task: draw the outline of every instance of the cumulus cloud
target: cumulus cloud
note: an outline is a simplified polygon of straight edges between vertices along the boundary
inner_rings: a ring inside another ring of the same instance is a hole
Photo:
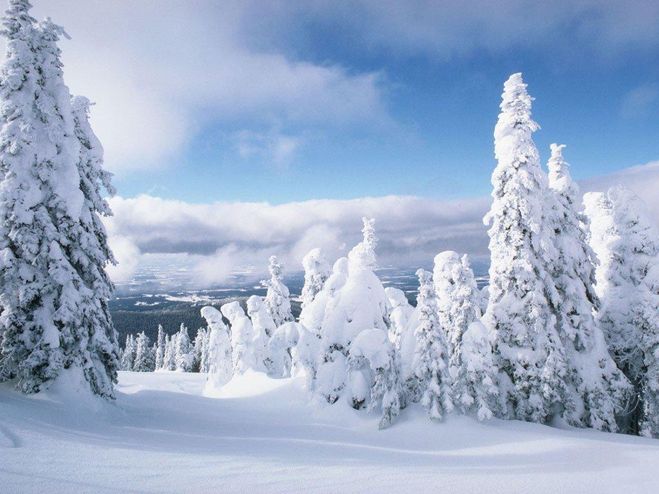
[[[147,0],[128,2],[108,2],[104,0],[51,0],[35,4],[34,15],[40,18],[48,16],[65,27],[73,41],[61,41],[66,80],[73,93],[85,95],[97,103],[92,112],[92,122],[106,150],[106,163],[111,170],[121,173],[136,169],[152,169],[179,155],[198,132],[209,125],[224,125],[231,130],[246,125],[277,130],[283,126],[327,128],[360,124],[385,125],[391,120],[383,95],[383,79],[381,73],[351,71],[338,64],[312,62],[273,50],[254,48],[239,27],[261,14],[242,2]],[[267,155],[279,167],[293,159],[300,144],[300,136],[280,130],[278,135],[268,134]]]
[[[115,197],[110,200],[115,215],[107,220],[107,227],[120,261],[129,263],[118,272],[123,275],[134,272],[141,253],[148,256],[168,255],[175,259],[185,258],[191,265],[190,274],[199,285],[207,286],[224,282],[236,271],[250,271],[256,276],[264,275],[268,256],[274,254],[280,256],[290,272],[301,271],[301,258],[312,248],[321,247],[331,261],[344,254],[360,240],[361,218],[365,216],[376,218],[376,228],[380,239],[378,253],[381,265],[410,267],[429,264],[436,253],[448,249],[469,253],[472,257],[485,259],[488,255],[486,228],[481,222],[491,202],[489,197],[450,201],[408,196],[369,197],[350,200],[316,200],[273,205],[268,203],[226,202],[195,204],[144,195],[134,198]],[[582,192],[606,189],[619,184],[629,187],[645,201],[652,216],[659,223],[659,161],[628,168],[614,174],[590,179],[581,183]]]

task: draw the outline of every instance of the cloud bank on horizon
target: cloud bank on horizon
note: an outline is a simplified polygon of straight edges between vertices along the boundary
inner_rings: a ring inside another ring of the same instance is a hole
[[[379,238],[378,253],[380,266],[414,267],[429,265],[438,251],[449,250],[468,253],[476,260],[488,256],[486,226],[481,221],[490,204],[490,197],[452,201],[406,196],[371,197],[349,200],[317,200],[273,205],[266,203],[228,203],[194,204],[144,195],[136,198],[115,197],[110,201],[115,215],[107,220],[111,243],[120,264],[110,272],[114,279],[121,282],[130,279],[141,261],[148,263],[151,256],[174,255],[189,257],[193,266],[191,275],[199,287],[222,284],[233,272],[249,268],[256,277],[265,274],[269,255],[279,255],[289,272],[301,272],[301,258],[312,248],[321,247],[330,262],[343,255],[360,240],[361,216],[376,218],[376,230]],[[659,161],[628,168],[615,174],[595,178],[580,183],[582,192],[600,191],[616,185],[624,185],[634,191],[647,205],[649,214],[659,223]]]

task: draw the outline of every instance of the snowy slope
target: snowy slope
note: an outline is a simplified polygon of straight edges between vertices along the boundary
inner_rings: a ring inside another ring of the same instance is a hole
[[[202,397],[205,375],[167,372],[163,373],[121,373],[116,403],[110,406],[78,395],[64,386],[38,398],[21,395],[5,385],[0,386],[0,492],[26,492],[225,492],[448,492],[548,492],[621,492],[625,494],[659,492],[659,441],[585,430],[563,430],[527,423],[496,421],[482,424],[463,417],[451,417],[443,424],[430,423],[418,410],[405,410],[397,423],[389,430],[377,431],[378,418],[339,405],[319,408],[310,404],[301,379],[271,380],[253,372],[233,379],[216,398]]]

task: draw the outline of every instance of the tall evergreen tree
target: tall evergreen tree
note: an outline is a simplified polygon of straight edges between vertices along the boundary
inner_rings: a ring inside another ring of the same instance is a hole
[[[595,280],[594,254],[587,241],[583,218],[578,211],[579,189],[571,178],[568,165],[563,156],[563,145],[551,144],[551,157],[548,163],[550,192],[548,222],[556,248],[556,257],[552,260],[550,270],[558,295],[553,302],[558,326],[558,332],[566,351],[569,371],[567,376],[572,400],[575,404],[570,414],[564,417],[571,425],[592,427],[597,429],[613,431],[617,430],[615,415],[622,408],[625,395],[629,390],[629,384],[610,357],[601,329],[596,325],[593,313],[598,304],[598,298],[594,288]]]
[[[7,55],[0,76],[0,241],[0,332],[3,336],[0,354],[0,379],[16,379],[17,387],[25,392],[37,392],[45,387],[65,369],[80,368],[93,393],[112,398],[118,363],[118,346],[106,303],[113,288],[103,268],[113,259],[106,243],[98,215],[110,212],[84,189],[84,182],[98,187],[93,177],[86,176],[85,154],[82,150],[68,88],[64,84],[58,42],[63,30],[49,21],[39,24],[29,15],[30,3],[25,0],[12,0],[3,21],[3,34],[7,39]]]
[[[501,374],[500,389],[508,417],[535,422],[546,422],[552,419],[558,408],[572,408],[565,382],[567,370],[566,355],[556,331],[556,321],[550,302],[556,295],[546,264],[548,259],[554,258],[551,236],[545,224],[546,178],[540,169],[539,156],[531,135],[540,127],[531,118],[531,98],[520,73],[511,75],[504,85],[500,114],[495,129],[495,155],[498,161],[492,177],[493,203],[484,221],[491,224],[489,231],[491,253],[489,299],[484,321],[487,327],[495,333],[495,362]]]
[[[162,369],[164,364],[165,348],[166,342],[165,333],[163,328],[161,324],[159,324],[158,329],[156,345],[155,360],[155,369],[158,370]]]
[[[301,295],[303,309],[311,303],[312,303],[315,297],[322,289],[324,284],[331,272],[330,267],[320,248],[314,248],[305,255],[302,262],[305,274],[304,277],[304,283]]]
[[[597,315],[597,321],[603,332],[614,360],[634,386],[635,392],[627,407],[627,414],[620,419],[623,431],[648,435],[659,436],[659,383],[657,379],[659,352],[659,236],[655,226],[647,217],[640,199],[627,189],[616,187],[605,193],[589,193],[584,196],[585,210],[589,220],[590,243],[600,262],[596,270],[596,291],[601,303]]]
[[[417,306],[419,313],[419,324],[414,331],[416,343],[412,367],[413,373],[413,380],[408,385],[411,401],[420,401],[427,411],[430,418],[438,420],[454,409],[451,399],[450,378],[448,366],[448,347],[443,329],[438,319],[437,300],[433,286],[432,275],[427,271],[420,269],[416,272],[419,279],[419,291],[417,301]]]
[[[140,332],[135,340],[135,356],[132,370],[138,372],[150,372],[154,370],[155,365],[155,361],[151,346],[149,337],[144,332]]]
[[[126,336],[125,346],[121,356],[121,369],[124,371],[133,371],[136,354],[136,344],[134,336],[130,334]]]

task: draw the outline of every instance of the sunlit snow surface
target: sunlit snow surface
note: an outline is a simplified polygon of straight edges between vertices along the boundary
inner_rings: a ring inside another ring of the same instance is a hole
[[[463,492],[512,493],[518,492],[641,493],[659,492],[659,441],[585,430],[565,430],[526,423],[497,421],[482,424],[463,417],[450,417],[445,423],[432,423],[417,409],[406,409],[392,429],[377,431],[378,417],[354,411],[345,405],[321,406],[311,404],[300,378],[274,381],[253,372],[234,379],[213,398],[202,396],[205,375],[167,372],[161,373],[121,373],[116,403],[108,405],[76,393],[67,383],[41,397],[26,397],[15,392],[6,384],[0,386],[0,491],[8,493],[111,492],[272,492],[281,493],[302,492]]]

